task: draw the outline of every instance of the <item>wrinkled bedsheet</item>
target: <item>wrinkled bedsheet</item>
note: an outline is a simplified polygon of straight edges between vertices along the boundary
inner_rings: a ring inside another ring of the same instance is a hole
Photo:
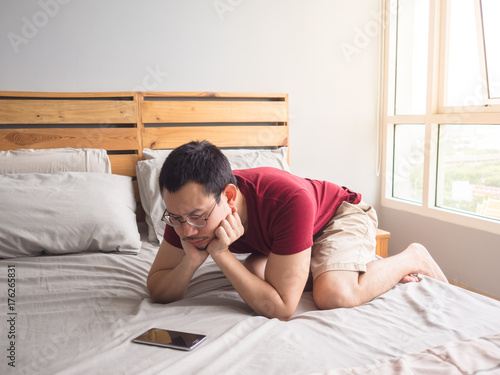
[[[287,322],[258,316],[248,308],[210,258],[196,273],[184,300],[165,305],[153,303],[146,290],[146,277],[158,248],[144,241],[141,253],[136,255],[93,253],[0,260],[0,354],[0,374],[297,374],[446,374],[500,371],[500,302],[426,277],[419,283],[400,284],[373,301],[357,308],[316,311],[310,292],[305,292],[293,318]],[[207,340],[192,352],[187,352],[132,343],[132,338],[153,327],[207,334]]]

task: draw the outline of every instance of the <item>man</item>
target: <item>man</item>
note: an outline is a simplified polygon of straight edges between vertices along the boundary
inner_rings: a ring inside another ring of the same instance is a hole
[[[246,303],[258,314],[282,320],[290,319],[298,304],[310,274],[313,280],[313,297],[318,309],[359,306],[386,292],[399,282],[415,282],[419,273],[447,282],[446,277],[424,247],[418,244],[412,244],[400,254],[380,260],[375,260],[377,218],[374,209],[362,202],[360,195],[332,183],[301,178],[275,168],[259,168],[232,171],[229,162],[219,149],[207,141],[188,143],[172,151],[164,163],[160,175],[160,188],[166,207],[163,219],[167,224],[163,241],[148,276],[148,289],[154,301],[166,303],[183,298],[194,273],[210,255]],[[251,253],[242,264],[232,253]]]

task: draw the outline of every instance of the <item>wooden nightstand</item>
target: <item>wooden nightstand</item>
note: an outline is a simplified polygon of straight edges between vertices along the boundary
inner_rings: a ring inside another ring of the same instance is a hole
[[[376,248],[376,254],[382,257],[387,257],[388,249],[388,240],[390,237],[390,232],[385,231],[379,228],[377,228],[377,232],[376,239],[377,243]]]

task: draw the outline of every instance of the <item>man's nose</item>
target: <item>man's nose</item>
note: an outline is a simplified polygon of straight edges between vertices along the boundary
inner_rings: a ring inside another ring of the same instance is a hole
[[[182,225],[182,229],[184,236],[184,237],[188,237],[196,235],[198,232],[198,228],[195,227],[186,222],[185,221]]]

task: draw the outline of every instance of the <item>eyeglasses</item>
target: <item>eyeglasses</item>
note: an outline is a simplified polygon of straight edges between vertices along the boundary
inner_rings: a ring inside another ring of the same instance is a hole
[[[182,224],[186,222],[192,226],[200,228],[206,226],[209,219],[220,199],[220,194],[214,204],[210,212],[206,218],[200,215],[188,215],[185,220],[181,220],[179,217],[173,216],[166,209],[163,214],[161,220],[167,224],[173,227],[178,228],[182,226]]]

